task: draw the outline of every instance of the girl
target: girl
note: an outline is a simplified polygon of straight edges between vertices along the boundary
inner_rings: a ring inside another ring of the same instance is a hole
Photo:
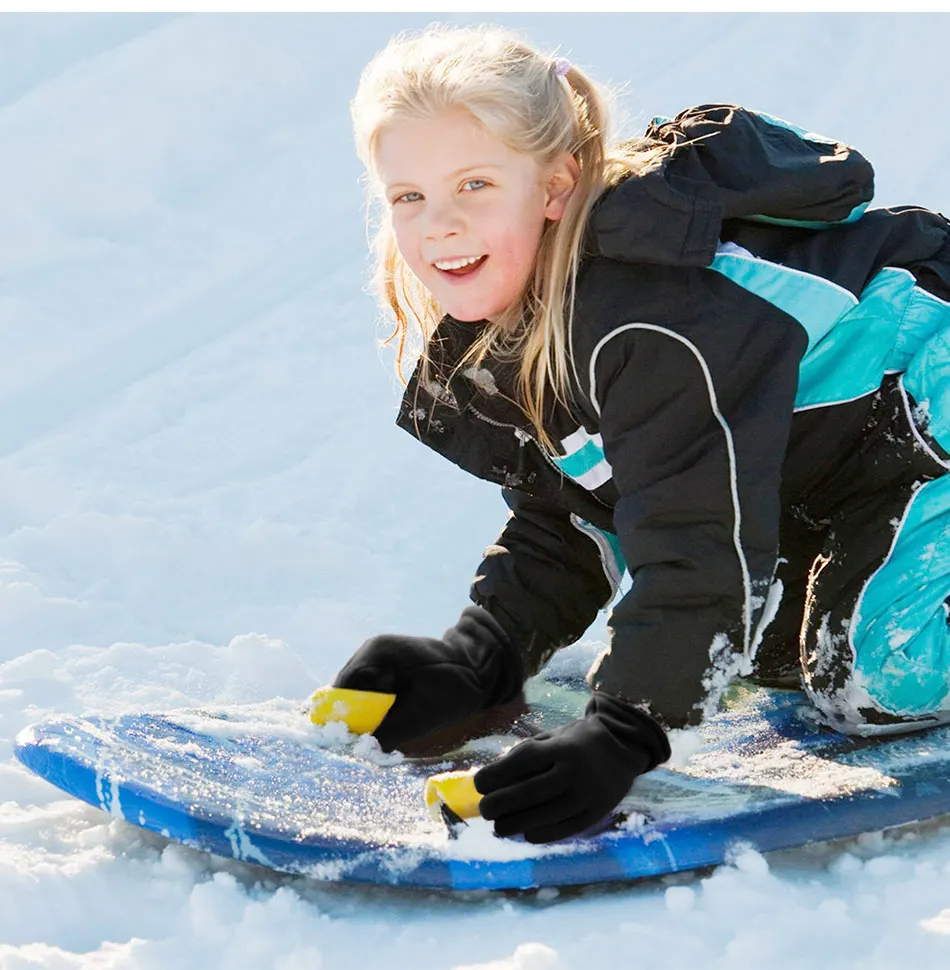
[[[384,214],[376,240],[378,292],[395,317],[400,362],[410,329],[420,330],[425,347],[407,386],[396,423],[465,469],[500,486],[511,514],[485,555],[458,623],[439,640],[386,634],[367,641],[337,675],[336,686],[396,693],[398,699],[375,734],[385,750],[512,699],[558,648],[577,640],[614,595],[625,567],[634,582],[612,612],[609,647],[590,670],[591,698],[584,718],[521,743],[474,778],[496,833],[544,843],[577,833],[611,811],[639,775],[669,758],[666,730],[699,723],[735,674],[805,689],[828,724],[855,735],[911,730],[948,719],[950,556],[950,222],[916,207],[865,210],[873,192],[873,170],[855,150],[763,114],[711,104],[651,123],[645,138],[608,147],[605,96],[578,67],[536,51],[507,30],[437,28],[396,38],[365,68],[352,108],[357,147]]]

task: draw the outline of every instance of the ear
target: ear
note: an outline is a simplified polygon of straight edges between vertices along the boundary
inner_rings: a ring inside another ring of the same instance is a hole
[[[557,162],[549,169],[547,178],[545,182],[545,217],[553,222],[561,219],[569,199],[580,176],[579,168],[576,160],[573,155],[565,152]]]

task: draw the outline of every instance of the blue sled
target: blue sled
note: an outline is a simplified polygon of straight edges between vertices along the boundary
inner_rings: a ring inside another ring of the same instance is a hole
[[[723,863],[739,844],[766,851],[851,836],[950,813],[950,727],[872,741],[846,737],[815,724],[809,704],[799,692],[736,687],[723,711],[701,727],[702,749],[684,766],[659,769],[638,779],[621,808],[626,820],[599,834],[542,847],[492,837],[488,823],[478,818],[456,840],[425,812],[422,791],[429,773],[488,761],[517,736],[579,716],[588,691],[582,682],[541,679],[529,684],[531,711],[508,739],[474,742],[435,761],[376,757],[366,743],[312,726],[299,706],[284,702],[220,710],[49,718],[23,730],[15,741],[15,755],[26,767],[62,790],[127,821],[194,848],[278,870],[326,880],[461,890],[514,889],[639,879]]]

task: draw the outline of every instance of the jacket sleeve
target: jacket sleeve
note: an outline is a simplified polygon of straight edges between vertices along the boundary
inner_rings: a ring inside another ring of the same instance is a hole
[[[626,204],[594,208],[591,213],[592,251],[611,258],[677,265],[706,266],[713,258],[725,220],[742,219],[808,228],[822,228],[858,220],[875,193],[872,164],[850,145],[796,127],[773,116],[732,105],[708,104],[687,109],[672,119],[655,119],[646,130],[646,145],[666,147],[637,177],[625,179],[615,190]],[[626,217],[635,210],[638,218]]]
[[[527,678],[537,673],[558,649],[580,639],[597,615],[614,597],[623,569],[618,550],[612,548],[608,535],[563,509],[522,492],[505,488],[502,493],[511,511],[500,537],[487,549],[470,591],[472,601],[488,610],[498,620],[520,652]]]
[[[802,330],[748,294],[734,293],[739,303],[732,312],[705,308],[702,321],[677,330],[641,322],[619,326],[599,342],[592,358],[591,402],[600,416],[600,431],[619,497],[614,512],[614,524],[633,585],[612,611],[609,647],[588,675],[591,686],[638,705],[668,728],[694,724],[714,710],[722,690],[750,662],[775,568],[778,545],[781,471],[790,430],[799,361],[806,341]],[[709,280],[711,292],[737,292],[729,281]]]

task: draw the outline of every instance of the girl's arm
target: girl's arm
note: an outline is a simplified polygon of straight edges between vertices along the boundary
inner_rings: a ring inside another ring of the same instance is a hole
[[[614,523],[633,586],[611,612],[612,644],[591,674],[591,686],[636,704],[670,728],[696,723],[714,707],[722,690],[750,656],[771,583],[777,557],[781,475],[793,411],[799,361],[807,342],[803,328],[782,312],[709,271],[688,271],[689,275],[704,274],[702,312],[677,324],[623,323],[604,333],[591,353],[591,401],[599,416],[604,448],[620,496],[614,511]]]
[[[611,556],[606,542],[599,544],[573,521],[569,512],[526,493],[504,488],[503,495],[512,512],[500,537],[487,549],[471,588],[472,601],[488,610],[501,624],[521,655],[526,677],[535,675],[558,649],[578,640],[593,622],[598,611],[608,605],[616,591],[618,564],[602,558]]]

